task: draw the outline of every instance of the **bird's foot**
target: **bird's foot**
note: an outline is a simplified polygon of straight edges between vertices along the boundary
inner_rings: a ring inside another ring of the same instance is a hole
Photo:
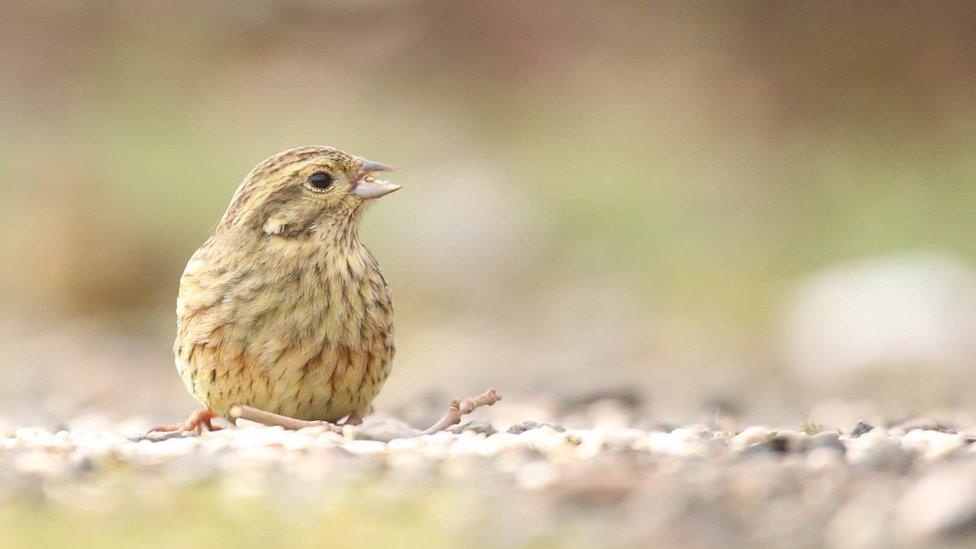
[[[221,430],[222,428],[212,424],[212,420],[217,417],[216,413],[208,409],[201,409],[193,412],[186,421],[182,423],[166,424],[155,427],[148,432],[162,432],[187,431],[200,435],[204,430],[211,431]]]
[[[478,396],[466,398],[454,398],[447,412],[432,426],[423,432],[423,434],[431,434],[442,431],[454,425],[458,424],[463,416],[471,413],[480,406],[491,406],[503,399],[502,396],[493,388],[491,388]]]

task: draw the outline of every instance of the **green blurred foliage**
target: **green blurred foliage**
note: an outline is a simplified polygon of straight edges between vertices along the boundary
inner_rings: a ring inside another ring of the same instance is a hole
[[[435,491],[422,497],[393,499],[365,486],[360,494],[343,489],[344,503],[331,505],[319,503],[301,508],[282,507],[271,498],[227,497],[205,485],[183,490],[168,496],[120,497],[107,503],[110,508],[99,508],[90,500],[76,506],[56,504],[4,506],[0,511],[4,545],[23,548],[85,545],[91,547],[264,547],[275,546],[318,547],[326,544],[335,547],[455,547],[461,533],[451,530],[445,521],[452,495]]]
[[[648,320],[672,317],[722,325],[749,337],[761,335],[797,276],[831,263],[868,254],[918,248],[946,249],[970,258],[975,256],[976,94],[976,8],[966,1],[923,4],[778,2],[774,3],[572,3],[375,1],[242,3],[225,0],[208,2],[7,3],[0,32],[0,259],[7,266],[0,280],[9,309],[93,314],[171,309],[179,270],[219,217],[239,179],[262,158],[290,146],[327,143],[399,167],[406,190],[371,211],[363,232],[387,270],[405,308],[406,330],[416,318],[472,307],[464,294],[482,292],[495,310],[518,311],[554,285],[569,287],[587,279],[626,285]],[[457,238],[501,268],[493,270],[435,254],[439,245],[408,238],[441,208],[457,208],[467,225]],[[467,215],[479,196],[465,186],[488,185],[499,198],[502,215]],[[448,289],[424,279],[457,263],[468,270],[464,283]],[[497,223],[515,226],[510,239],[486,245]],[[450,204],[407,199],[404,194],[428,198],[448,189],[455,193]],[[488,182],[471,183],[471,165],[487,175]]]

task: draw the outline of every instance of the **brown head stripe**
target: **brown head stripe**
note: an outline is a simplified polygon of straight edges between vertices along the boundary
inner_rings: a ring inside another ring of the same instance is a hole
[[[325,146],[305,146],[284,151],[274,155],[258,164],[245,178],[244,182],[236,194],[222,220],[220,225],[223,225],[236,217],[238,211],[248,199],[258,185],[272,174],[289,165],[302,162],[318,156],[330,156],[341,169],[348,170],[354,163],[353,157],[339,150]]]

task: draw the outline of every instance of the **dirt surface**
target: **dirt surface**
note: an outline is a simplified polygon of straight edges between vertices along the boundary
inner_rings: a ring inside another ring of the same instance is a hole
[[[105,524],[92,541],[125,544],[119,520],[142,520],[147,529],[125,534],[165,542],[253,545],[283,539],[310,546],[324,535],[348,544],[421,543],[437,545],[518,546],[535,543],[580,546],[742,546],[755,543],[789,547],[865,547],[920,546],[974,542],[976,522],[976,431],[926,418],[881,427],[863,423],[845,433],[814,424],[791,430],[757,426],[730,432],[708,425],[655,428],[631,428],[612,406],[595,403],[594,429],[565,428],[557,423],[494,423],[478,418],[446,432],[423,436],[397,419],[375,418],[337,434],[317,427],[294,431],[251,424],[199,436],[182,433],[145,435],[138,421],[98,428],[74,426],[58,431],[27,427],[7,428],[0,440],[0,522],[19,543],[68,542],[81,524]]]

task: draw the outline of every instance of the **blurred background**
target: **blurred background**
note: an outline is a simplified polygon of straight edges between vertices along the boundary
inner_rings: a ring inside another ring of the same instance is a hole
[[[917,414],[976,403],[976,31],[976,5],[969,2],[618,3],[349,1],[217,2],[3,2],[0,40],[0,414],[12,422],[60,423],[81,417],[181,420],[194,406],[175,372],[171,351],[177,281],[189,255],[206,239],[245,173],[274,152],[305,144],[328,144],[399,168],[393,179],[406,187],[370,210],[361,235],[380,260],[395,293],[399,353],[377,409],[419,423],[414,405],[495,386],[514,401],[534,402],[540,419],[605,396],[624,402],[641,422],[815,422],[844,427],[873,414]]]

